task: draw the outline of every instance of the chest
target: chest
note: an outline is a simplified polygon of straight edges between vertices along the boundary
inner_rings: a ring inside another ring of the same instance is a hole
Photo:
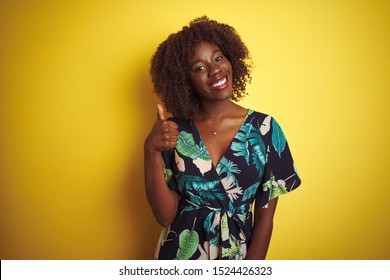
[[[199,132],[206,147],[213,164],[216,167],[226,152],[230,147],[233,139],[240,127],[241,123],[237,121],[237,122],[234,121],[229,123],[222,127],[215,133],[211,131],[198,122],[197,127]]]

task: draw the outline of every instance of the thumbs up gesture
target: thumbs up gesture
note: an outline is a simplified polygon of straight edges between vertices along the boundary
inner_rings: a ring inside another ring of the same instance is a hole
[[[164,110],[162,106],[159,104],[157,104],[157,120],[165,120]]]
[[[164,108],[159,104],[157,104],[157,119],[151,131],[147,137],[145,141],[145,147],[154,151],[159,152],[170,149],[176,147],[177,140],[179,135],[178,126],[175,122],[165,119]]]

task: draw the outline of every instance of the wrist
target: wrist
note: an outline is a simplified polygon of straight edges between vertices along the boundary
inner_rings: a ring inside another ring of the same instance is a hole
[[[156,156],[160,156],[161,153],[155,149],[153,147],[150,142],[149,138],[147,137],[144,143],[144,151],[145,155]]]

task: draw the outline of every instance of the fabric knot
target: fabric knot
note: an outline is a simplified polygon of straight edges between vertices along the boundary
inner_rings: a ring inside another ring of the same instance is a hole
[[[245,244],[247,238],[242,230],[243,227],[248,214],[251,210],[251,204],[246,204],[242,205],[238,208],[224,209],[226,208],[216,208],[205,205],[198,205],[191,201],[187,200],[184,200],[179,202],[179,209],[182,212],[186,211],[203,210],[209,211],[203,221],[203,228],[206,235],[206,239],[212,244],[220,248],[222,252],[222,259],[230,259],[235,258],[235,255],[241,252],[240,248],[241,244]]]

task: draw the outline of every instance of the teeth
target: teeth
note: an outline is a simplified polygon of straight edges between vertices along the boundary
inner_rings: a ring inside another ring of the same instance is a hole
[[[226,83],[226,77],[217,82],[212,85],[214,87],[218,87]]]

